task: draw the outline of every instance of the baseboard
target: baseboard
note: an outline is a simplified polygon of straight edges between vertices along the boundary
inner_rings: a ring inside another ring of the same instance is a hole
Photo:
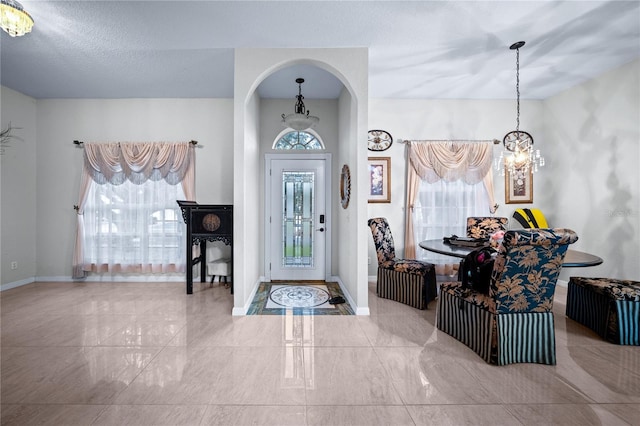
[[[82,280],[78,280],[74,279],[70,276],[48,276],[50,277],[44,276],[46,277],[36,277],[36,281],[39,282],[68,282],[81,281],[85,281],[84,279]]]
[[[232,312],[232,316],[245,316],[249,310],[261,283],[265,281],[265,277],[261,276],[254,284],[254,286],[248,298],[243,307],[233,307]]]
[[[82,279],[74,279],[70,276],[47,276],[33,277],[9,283],[1,284],[0,291],[6,290],[37,282],[150,282],[178,282],[185,283],[185,278],[184,274],[150,274],[128,275],[118,275],[105,274],[101,275],[91,275]],[[200,277],[194,277],[194,281]]]
[[[3,283],[0,287],[0,291],[3,291],[33,283],[37,280],[34,276],[29,278],[4,284]]]
[[[232,310],[232,316],[245,316],[248,311],[248,308],[244,307],[234,307]]]
[[[347,301],[351,307],[353,312],[357,315],[369,316],[370,312],[368,307],[358,307],[347,289],[342,281],[339,276],[332,276],[330,280],[332,282],[337,282],[340,287],[342,292],[345,296]]]
[[[370,316],[370,310],[368,307],[364,308],[360,307],[355,310],[356,315],[366,316]]]
[[[101,274],[103,275],[93,274],[79,281],[92,282],[185,282],[185,276],[184,272],[179,274],[125,274],[127,275],[119,274]],[[193,279],[194,283],[201,278],[198,276],[194,276]]]

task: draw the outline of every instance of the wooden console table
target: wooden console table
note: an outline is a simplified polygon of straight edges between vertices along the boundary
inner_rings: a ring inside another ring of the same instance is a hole
[[[193,266],[200,263],[201,267],[200,274],[201,282],[206,282],[206,241],[222,241],[227,245],[231,246],[231,293],[233,293],[233,205],[202,205],[195,202],[178,200],[177,202],[181,208],[183,218],[187,226],[186,239],[186,294],[193,294]],[[199,245],[201,254],[197,257],[193,257],[193,245]]]

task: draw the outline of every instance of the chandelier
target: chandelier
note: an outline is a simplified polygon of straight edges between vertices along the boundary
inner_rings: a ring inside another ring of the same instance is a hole
[[[304,97],[301,93],[301,85],[305,80],[302,78],[297,78],[296,82],[299,86],[299,93],[296,97],[297,101],[294,109],[295,113],[287,115],[282,114],[282,123],[284,127],[288,127],[298,131],[305,130],[315,126],[319,123],[319,118],[314,116],[309,115],[310,111],[307,111],[303,101]]]
[[[12,37],[21,36],[27,33],[31,32],[34,22],[32,17],[25,11],[20,3],[14,0],[0,0],[0,27]]]
[[[539,149],[534,150],[533,145],[534,141],[532,136],[527,132],[519,129],[520,123],[520,106],[519,49],[525,45],[525,41],[519,41],[510,46],[510,50],[516,50],[516,83],[517,105],[517,111],[516,130],[508,133],[504,136],[503,141],[504,149],[500,156],[495,162],[495,168],[504,176],[505,170],[511,173],[520,170],[527,172],[530,168],[532,172],[537,172],[539,168],[545,166],[545,161]]]

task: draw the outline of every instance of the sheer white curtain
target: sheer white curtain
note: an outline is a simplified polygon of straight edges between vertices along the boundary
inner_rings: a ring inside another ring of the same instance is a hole
[[[194,145],[188,142],[174,143],[84,143],[84,165],[79,197],[76,245],[74,255],[73,278],[82,278],[89,272],[165,273],[185,271],[184,257],[186,241],[181,211],[175,200],[193,200],[195,192],[195,164]]]
[[[489,210],[489,201],[485,185],[481,182],[474,184],[467,184],[461,181],[447,182],[442,179],[434,183],[421,182],[413,207],[413,220],[415,241],[419,241],[431,239],[440,239],[444,236],[456,235],[461,236],[466,236],[466,218],[470,216],[485,216]],[[418,259],[436,264],[436,273],[440,275],[454,275],[458,264],[452,261],[452,257],[441,255],[421,249],[417,249],[416,254]]]
[[[84,215],[84,270],[99,273],[156,273],[181,272],[185,270],[185,248],[186,240],[183,220],[176,200],[185,199],[181,184],[171,185],[164,180],[156,181],[149,180],[139,185],[126,181],[120,185],[93,183],[90,187]]]
[[[405,231],[405,258],[425,259],[427,255],[424,250],[415,247],[421,240],[440,238],[454,234],[462,236],[466,233],[466,216],[483,216],[494,213],[497,208],[493,195],[492,154],[492,141],[410,141],[407,150],[408,169],[407,176],[407,193]],[[452,264],[448,263],[444,266],[436,266],[437,274],[451,273]],[[442,263],[440,259],[431,263]]]

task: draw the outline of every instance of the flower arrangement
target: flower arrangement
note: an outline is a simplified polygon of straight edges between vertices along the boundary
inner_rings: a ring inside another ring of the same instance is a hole
[[[505,231],[501,230],[499,230],[491,235],[490,238],[490,245],[492,248],[496,248],[502,243],[505,233]]]

